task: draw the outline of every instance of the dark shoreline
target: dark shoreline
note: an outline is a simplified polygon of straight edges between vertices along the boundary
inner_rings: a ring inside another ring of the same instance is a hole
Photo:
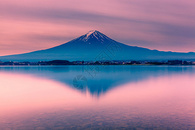
[[[23,62],[15,62],[11,61],[7,62],[1,62],[0,60],[0,66],[45,66],[62,65],[149,65],[157,65],[155,66],[164,65],[178,65],[180,66],[193,65],[191,66],[195,65],[195,63],[194,61],[176,60],[158,61],[72,61],[72,62],[65,60],[51,60],[53,61],[48,61],[30,62],[27,61]]]

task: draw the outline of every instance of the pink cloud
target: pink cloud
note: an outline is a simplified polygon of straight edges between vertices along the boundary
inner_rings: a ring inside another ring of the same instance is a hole
[[[0,24],[0,32],[1,36],[0,43],[0,55],[20,53],[47,48],[64,43],[76,37],[86,33],[92,29],[96,29],[116,40],[131,45],[135,45],[145,47],[152,49],[178,51],[194,51],[195,45],[195,21],[195,2],[191,0],[186,1],[184,0],[146,0],[104,0],[106,1],[90,0],[60,0],[57,2],[53,0],[45,0],[41,1],[37,0],[31,0],[27,1],[21,0],[14,0],[12,1],[0,0],[0,15],[1,19]]]

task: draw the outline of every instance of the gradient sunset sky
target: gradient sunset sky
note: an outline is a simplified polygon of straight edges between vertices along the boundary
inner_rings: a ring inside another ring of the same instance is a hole
[[[44,49],[45,49],[59,45],[69,41],[92,30],[97,30],[115,40],[129,45],[145,47],[151,49],[156,49],[166,51],[189,52],[195,52],[195,0],[0,0],[0,55],[4,55],[21,53]]]

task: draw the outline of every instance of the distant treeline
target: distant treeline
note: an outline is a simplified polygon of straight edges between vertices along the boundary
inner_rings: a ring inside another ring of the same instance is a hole
[[[66,60],[54,60],[50,61],[46,61],[32,62],[24,61],[26,62],[15,62],[11,61],[7,62],[1,62],[0,60],[0,65],[31,65],[195,65],[195,62],[193,61],[176,60],[160,61],[71,61],[73,62]]]

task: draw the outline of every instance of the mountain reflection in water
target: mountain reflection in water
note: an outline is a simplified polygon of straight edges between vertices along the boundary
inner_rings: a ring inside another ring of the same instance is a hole
[[[46,66],[44,67],[0,67],[0,79],[1,83],[0,88],[0,98],[1,102],[0,113],[0,129],[25,129],[31,130],[41,129],[45,130],[50,129],[121,129],[125,128],[130,129],[195,129],[195,72],[195,68],[191,66],[106,66],[103,68],[99,68],[98,73],[91,70],[90,74],[94,74],[93,77],[85,71],[87,66]],[[80,77],[85,77],[83,82],[77,82]]]
[[[38,67],[40,66],[28,67],[0,67],[0,71],[6,72],[17,73],[32,75],[36,76],[37,77],[43,77],[45,78],[54,80],[65,84],[73,88],[78,89],[81,91],[85,92],[87,90],[89,91],[91,95],[96,96],[100,96],[100,95],[105,93],[111,89],[117,86],[119,86],[123,84],[134,82],[139,82],[143,80],[146,80],[153,77],[158,77],[162,76],[178,74],[182,74],[186,72],[194,74],[195,70],[192,66],[187,67],[177,66],[179,67],[169,66],[115,66],[100,66],[96,65],[98,66],[46,66]],[[78,78],[79,76],[85,78],[86,80],[80,82]]]

